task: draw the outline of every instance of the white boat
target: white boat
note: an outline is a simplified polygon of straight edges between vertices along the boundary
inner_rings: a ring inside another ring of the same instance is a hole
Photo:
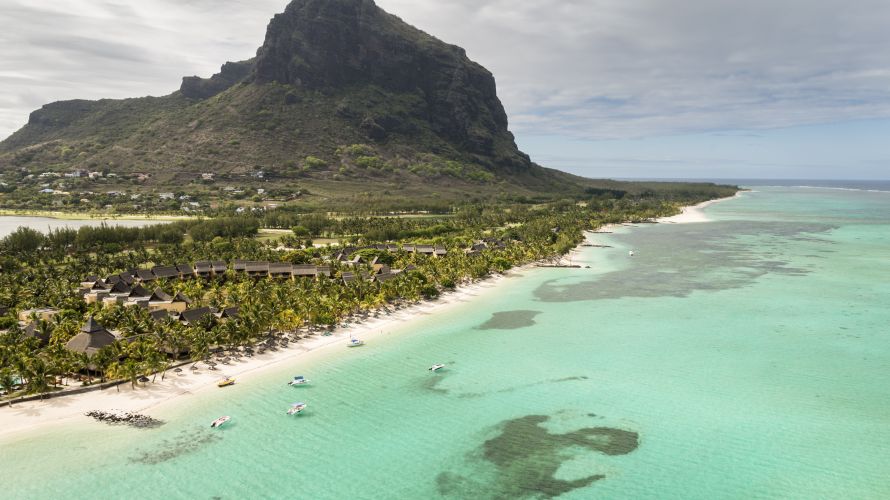
[[[308,384],[309,380],[300,375],[301,376],[295,376],[292,381],[289,382],[289,385],[293,386],[304,385]]]
[[[212,422],[210,427],[212,428],[216,428],[221,426],[230,420],[232,418],[229,416],[221,416]]]
[[[634,256],[634,252],[632,251],[633,250],[629,251],[629,256],[632,257]]]
[[[435,372],[445,367],[445,365],[443,364],[433,364],[429,369],[430,371]]]
[[[354,338],[350,337],[347,347],[356,347],[364,345],[364,341]]]
[[[298,414],[305,410],[308,404],[301,402],[295,402],[297,403],[292,403],[291,408],[287,410],[287,414],[290,415]]]

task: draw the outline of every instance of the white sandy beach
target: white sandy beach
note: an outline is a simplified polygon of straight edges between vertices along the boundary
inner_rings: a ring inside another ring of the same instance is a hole
[[[6,439],[43,428],[79,420],[90,420],[83,414],[93,410],[107,411],[114,410],[151,415],[152,411],[175,403],[184,397],[207,391],[220,390],[215,383],[224,376],[235,377],[237,384],[249,384],[260,374],[277,367],[337,349],[347,350],[346,341],[351,335],[372,344],[376,338],[408,329],[402,327],[413,319],[434,314],[441,314],[449,308],[475,299],[503,285],[509,276],[527,269],[531,266],[524,266],[484,281],[461,287],[456,291],[444,293],[439,299],[403,309],[388,315],[384,313],[361,324],[335,330],[332,336],[316,336],[293,343],[288,348],[232,362],[228,365],[219,365],[212,372],[203,362],[198,364],[199,370],[193,371],[183,365],[181,373],[168,371],[163,382],[159,374],[154,383],[138,384],[134,390],[129,382],[113,388],[37,401],[18,403],[0,409],[0,439]]]
[[[703,210],[710,205],[738,197],[740,193],[736,193],[735,196],[718,199],[706,201],[696,205],[683,207],[681,213],[670,217],[657,218],[657,222],[662,223],[694,223],[709,222],[711,220]]]

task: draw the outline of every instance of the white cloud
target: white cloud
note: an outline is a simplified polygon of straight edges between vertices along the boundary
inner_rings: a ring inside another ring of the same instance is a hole
[[[453,0],[377,0],[382,7],[443,40],[465,47],[469,55],[493,71],[515,132],[591,138],[627,138],[712,130],[770,128],[890,116],[890,3],[883,0],[840,1],[768,0]],[[173,0],[0,0],[11,5],[3,5],[0,29],[0,137],[23,125],[29,112],[44,103],[61,99],[163,95],[177,88],[182,75],[212,75],[224,61],[249,58],[261,43],[268,18],[285,7],[285,0],[200,0],[188,2]]]

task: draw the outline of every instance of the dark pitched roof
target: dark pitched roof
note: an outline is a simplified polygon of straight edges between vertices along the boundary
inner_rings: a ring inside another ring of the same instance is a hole
[[[91,288],[91,290],[106,290],[107,288],[104,281],[104,280],[99,279],[101,280],[96,280],[93,284]]]
[[[212,272],[212,266],[210,261],[197,261],[194,266],[194,271],[198,274],[208,274]]]
[[[134,283],[135,279],[135,278],[132,273],[128,272],[123,272],[119,274],[120,279],[128,285],[132,285]]]
[[[131,287],[127,285],[124,281],[119,281],[114,284],[114,286],[110,289],[110,293],[123,294],[129,294],[131,291]]]
[[[132,288],[129,294],[129,297],[134,298],[144,298],[151,297],[152,293],[145,288],[140,284],[138,284]]]
[[[388,281],[397,277],[397,275],[396,274],[388,273],[383,273],[375,275],[374,279],[378,282],[384,282]]]
[[[151,270],[145,269],[138,269],[136,273],[138,279],[144,282],[148,282],[156,280],[157,278],[152,272]]]
[[[307,276],[312,277],[317,274],[317,270],[316,266],[312,265],[294,265],[292,272],[294,276]]]
[[[418,253],[432,255],[435,251],[433,246],[425,245],[421,245],[416,247],[417,254]]]
[[[251,261],[246,264],[246,270],[248,274],[257,275],[263,275],[268,274],[269,270],[269,262],[263,261]]]
[[[81,332],[90,333],[95,333],[100,332],[105,330],[104,326],[99,323],[91,316],[87,321],[81,328]]]
[[[181,312],[179,316],[180,320],[188,324],[199,322],[203,318],[207,316],[215,317],[209,307],[199,307],[201,308],[189,309]]]
[[[234,306],[232,307],[224,308],[219,315],[222,318],[234,318],[238,317],[239,311],[239,306]]]
[[[179,292],[173,297],[173,301],[178,302],[184,302],[187,304],[191,304],[192,300],[181,292]]]
[[[356,277],[353,273],[349,272],[342,272],[341,274],[341,278],[344,283],[349,283],[355,280],[357,278]]]
[[[442,256],[447,255],[447,250],[445,247],[437,246],[434,251],[436,256]]]
[[[286,275],[290,276],[293,271],[293,266],[288,263],[270,263],[268,270],[270,274],[279,275]]]
[[[178,264],[176,267],[180,274],[187,276],[195,275],[194,274],[194,270],[190,264]]]
[[[244,260],[234,260],[233,263],[233,270],[238,271],[245,271],[248,261]]]
[[[150,301],[154,301],[169,302],[173,301],[173,297],[165,292],[161,288],[156,288],[150,297]]]
[[[224,273],[227,269],[228,268],[226,263],[222,261],[213,261],[211,264],[213,272],[216,273]]]
[[[155,321],[159,321],[157,322],[163,321],[169,318],[170,317],[167,311],[163,310],[156,310],[151,312],[150,313],[151,318]]]
[[[155,276],[159,278],[180,278],[180,271],[174,266],[156,266],[151,270]]]
[[[331,275],[331,270],[330,266],[318,266],[316,269],[316,274],[317,276],[321,276],[330,277]]]

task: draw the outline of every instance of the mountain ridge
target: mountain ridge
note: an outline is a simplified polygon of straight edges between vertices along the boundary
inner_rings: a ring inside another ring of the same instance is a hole
[[[0,143],[0,171],[62,170],[107,170],[125,179],[141,178],[141,188],[166,188],[195,182],[201,174],[212,173],[217,179],[233,182],[273,181],[298,194],[316,193],[328,199],[339,198],[338,182],[350,196],[359,191],[370,193],[396,189],[419,196],[434,186],[439,196],[458,199],[472,196],[563,194],[581,191],[590,181],[535,164],[516,145],[492,73],[468,58],[463,48],[440,41],[377,7],[373,0],[294,0],[270,21],[264,41],[252,59],[226,63],[210,78],[184,77],[179,90],[165,96],[93,101],[77,100],[50,103],[31,113],[28,124]]]

